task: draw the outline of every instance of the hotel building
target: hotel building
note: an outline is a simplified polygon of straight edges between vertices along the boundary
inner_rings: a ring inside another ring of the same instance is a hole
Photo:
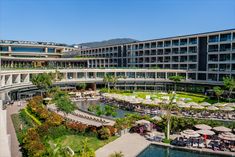
[[[18,41],[0,40],[0,46],[1,64],[0,91],[11,89],[18,89],[32,86],[31,81],[32,76],[39,73],[58,71],[63,75],[63,79],[57,82],[57,84],[72,85],[80,82],[91,83],[99,86],[103,86],[103,78],[106,74],[118,76],[117,88],[129,90],[173,90],[173,83],[168,77],[175,75],[185,76],[185,80],[181,81],[178,86],[179,90],[203,92],[211,88],[215,85],[222,85],[223,76],[235,77],[235,29],[227,30],[174,37],[134,42],[123,44],[92,48],[80,48],[63,44],[47,42],[38,42]]]

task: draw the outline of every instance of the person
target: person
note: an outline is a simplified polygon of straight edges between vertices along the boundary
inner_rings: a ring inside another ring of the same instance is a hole
[[[215,147],[213,142],[211,145],[212,146],[212,150],[215,150]]]

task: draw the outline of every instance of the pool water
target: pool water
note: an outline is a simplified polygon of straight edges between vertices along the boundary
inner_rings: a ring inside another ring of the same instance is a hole
[[[94,105],[98,105],[102,107],[100,108],[104,108],[105,106],[105,104],[98,101],[88,100],[90,101],[82,101],[76,102],[77,107],[81,110],[86,111],[88,111],[89,106]],[[112,118],[121,118],[125,117],[126,114],[133,113],[133,112],[128,111],[117,108],[116,113],[117,111],[117,115],[115,117],[109,116],[107,117]]]
[[[156,145],[150,145],[141,153],[136,157],[223,157],[222,155],[208,154],[192,151],[188,151],[184,150],[174,149],[167,147],[160,146]]]

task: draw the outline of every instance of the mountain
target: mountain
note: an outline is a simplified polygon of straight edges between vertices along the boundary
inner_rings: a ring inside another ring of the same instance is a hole
[[[118,39],[113,39],[102,41],[94,42],[90,42],[78,44],[79,47],[88,47],[92,48],[105,46],[112,45],[121,44],[133,42],[139,41],[134,39],[128,38],[116,38]]]

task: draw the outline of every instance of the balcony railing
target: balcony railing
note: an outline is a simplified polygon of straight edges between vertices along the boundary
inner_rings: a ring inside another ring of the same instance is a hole
[[[218,49],[214,48],[216,49],[209,49],[208,52],[218,52]]]
[[[225,38],[220,38],[220,40],[221,42],[226,41],[231,41],[231,37],[223,37]]]
[[[211,38],[211,40],[210,38],[208,42],[210,43],[214,42],[218,42],[220,40],[217,38]]]
[[[231,48],[220,48],[220,51],[231,51]]]
[[[197,41],[190,41],[189,44],[192,45],[197,44]]]

